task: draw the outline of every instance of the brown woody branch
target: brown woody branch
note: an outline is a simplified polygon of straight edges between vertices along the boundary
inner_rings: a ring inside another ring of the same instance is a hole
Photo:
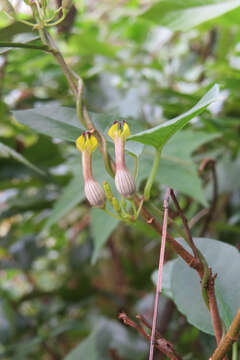
[[[203,267],[199,260],[195,258],[179,243],[168,233],[167,234],[167,239],[171,246],[176,252],[189,266],[193,268],[199,273],[200,277],[202,277],[203,273]],[[151,215],[144,205],[142,207],[141,213],[144,218],[149,225],[161,236],[162,232],[162,227],[158,221]],[[139,206],[140,203],[140,199],[136,197],[136,201]]]
[[[209,360],[222,360],[225,356],[233,343],[237,340],[240,334],[240,307],[231,325],[230,326],[228,331]]]
[[[194,255],[194,257],[198,259],[198,255],[196,247],[193,241],[188,222],[182,210],[181,209],[176,197],[174,193],[173,189],[171,189],[170,195],[177,209],[179,216],[181,217],[185,232],[189,241],[188,243],[192,250]]]
[[[217,343],[218,344],[220,343],[222,336],[222,324],[220,316],[216,299],[214,287],[215,285],[215,281],[217,274],[213,275],[212,276],[212,271],[210,268],[210,272],[207,287],[207,292],[209,304],[209,309],[211,316],[213,326]]]
[[[177,354],[173,347],[173,345],[168,341],[162,337],[161,336],[157,331],[156,333],[156,339],[154,342],[154,347],[163,354],[167,356],[169,359],[174,360],[182,360],[182,359],[179,354]],[[146,338],[149,342],[151,341],[151,337],[145,330],[141,325],[131,320],[125,312],[120,312],[118,316],[119,319],[126,325],[134,328]],[[151,328],[147,321],[146,321],[142,315],[137,315],[138,319],[143,322],[144,325],[151,330]]]
[[[218,345],[222,335],[222,325],[215,296],[214,285],[216,274],[214,277],[212,274],[211,269],[207,269],[209,273],[207,278],[205,278],[206,269],[206,264],[203,263],[203,258],[200,258],[200,254],[193,241],[191,235],[187,221],[172,190],[171,195],[182,219],[184,226],[185,231],[192,249],[194,254],[197,254],[197,258],[193,256],[180,244],[167,233],[167,239],[172,247],[177,253],[189,266],[193,268],[197,271],[202,282],[206,282],[205,286],[209,305],[209,310],[211,315],[212,321],[217,343]],[[161,235],[162,233],[162,226],[157,222],[155,218],[151,216],[151,215],[143,205],[142,210],[142,216],[146,219],[147,223],[151,226]]]
[[[204,259],[201,255],[201,263],[206,269],[207,278],[204,280],[205,276],[203,274],[203,278],[200,274],[201,281],[206,281],[206,290],[208,301],[209,309],[211,316],[213,326],[216,338],[217,343],[218,345],[220,341],[222,336],[222,324],[220,316],[216,299],[214,287],[215,279],[217,274],[212,275],[212,270],[207,268],[209,266],[203,262]],[[199,258],[200,254],[193,241],[188,223],[188,222],[181,209],[177,199],[172,189],[171,191],[171,196],[182,220],[184,227],[188,240],[188,242],[191,247],[195,257]]]

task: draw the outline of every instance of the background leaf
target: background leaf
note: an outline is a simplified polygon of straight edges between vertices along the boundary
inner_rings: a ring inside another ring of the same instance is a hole
[[[46,174],[40,169],[25,158],[19,153],[14,150],[8,146],[2,143],[0,143],[0,156],[6,158],[12,157],[14,159],[22,163],[36,172],[41,175],[42,175]]]
[[[236,0],[223,1],[205,0],[188,0],[184,1],[174,0],[168,0],[170,1],[163,0],[156,3],[145,12],[141,16],[142,19],[149,20],[154,22],[162,26],[165,26],[169,28],[174,31],[186,31],[194,27],[206,22],[210,20],[218,17],[230,11],[239,7],[239,2]]]
[[[207,238],[194,238],[196,245],[201,251],[210,265],[214,273],[218,273],[216,280],[216,294],[219,307],[220,313],[226,325],[229,326],[239,307],[240,295],[240,285],[238,278],[240,271],[240,254],[236,248],[228,244],[215,240]],[[172,270],[171,289],[173,294],[173,298],[179,310],[187,317],[188,321],[202,331],[213,335],[214,333],[212,326],[210,314],[203,301],[201,294],[201,289],[199,277],[197,273],[186,265],[183,260],[179,258],[175,263]],[[182,240],[182,244],[186,247]]]
[[[219,86],[215,84],[194,107],[185,113],[172,120],[168,121],[163,124],[136,134],[132,135],[129,139],[130,140],[138,141],[146,145],[152,146],[158,149],[162,148],[167,142],[176,132],[182,128],[193,118],[198,115],[207,108],[208,105],[219,99]]]
[[[47,230],[50,227],[57,222],[85,198],[83,187],[83,179],[81,171],[81,167],[79,167],[79,172],[77,172],[67,186],[65,187],[55,203],[53,208],[48,218],[44,227],[43,231]]]
[[[113,231],[117,226],[119,222],[118,220],[112,217],[107,214],[102,210],[94,208],[92,208],[91,211],[91,222],[92,234],[94,242],[94,251],[92,257],[92,263],[94,264],[96,261],[102,248],[103,248],[106,242]]]
[[[177,133],[171,138],[164,148],[162,154],[158,170],[156,176],[156,180],[165,185],[174,188],[174,189],[190,196],[203,204],[202,205],[207,206],[205,195],[202,186],[197,170],[196,166],[192,160],[191,155],[198,147],[219,137],[219,134],[210,134],[202,132],[195,132],[189,129]],[[144,179],[146,179],[151,170],[154,153],[149,151],[146,151],[140,160],[140,165],[138,181],[140,182]]]
[[[109,347],[112,337],[112,335],[108,328],[100,326],[98,328],[66,356],[63,360],[73,360],[86,359],[93,360],[106,359],[106,360],[110,359],[108,355],[108,351]]]
[[[52,105],[38,107],[33,109],[13,111],[13,114],[17,121],[24,125],[28,126],[32,129],[38,132],[52,137],[74,142],[81,133],[83,128],[80,122],[77,117],[75,109]]]

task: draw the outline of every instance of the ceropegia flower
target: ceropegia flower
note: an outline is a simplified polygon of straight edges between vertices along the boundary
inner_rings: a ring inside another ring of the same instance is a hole
[[[76,146],[82,154],[82,165],[84,181],[84,189],[86,197],[89,202],[92,206],[99,207],[103,207],[105,200],[105,195],[103,190],[100,184],[93,178],[92,171],[92,167],[91,163],[92,153],[96,150],[98,143],[96,137],[89,132],[83,132],[81,136],[76,140]]]
[[[115,121],[112,125],[107,134],[113,139],[115,146],[115,159],[116,163],[115,184],[117,189],[120,194],[126,198],[130,198],[134,194],[136,190],[136,186],[134,178],[128,170],[126,166],[125,159],[125,155],[124,151],[126,138],[130,135],[130,131],[126,121]]]

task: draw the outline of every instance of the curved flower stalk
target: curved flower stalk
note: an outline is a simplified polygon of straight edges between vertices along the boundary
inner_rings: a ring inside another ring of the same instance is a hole
[[[126,137],[130,136],[130,131],[126,121],[115,121],[112,125],[107,134],[113,139],[115,146],[115,158],[116,164],[115,183],[117,190],[123,197],[127,198],[131,198],[133,194],[134,194],[136,190],[136,186],[135,181],[133,177],[126,167],[124,150],[125,146]]]
[[[84,191],[87,199],[92,206],[97,207],[104,207],[105,201],[105,195],[103,190],[100,184],[93,178],[91,162],[92,154],[96,149],[98,144],[96,137],[89,132],[83,132],[81,136],[76,140],[76,146],[78,150],[82,153],[82,165],[84,181]]]

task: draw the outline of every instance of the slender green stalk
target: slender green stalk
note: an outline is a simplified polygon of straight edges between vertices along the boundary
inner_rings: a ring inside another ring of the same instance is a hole
[[[81,123],[87,128],[87,124],[85,120],[85,118],[83,112],[83,95],[84,85],[82,79],[79,78],[78,81],[78,87],[76,103],[76,108],[78,117]]]
[[[134,219],[136,217],[137,213],[137,211],[135,203],[133,199],[130,200],[134,215]]]
[[[157,171],[160,159],[161,153],[161,149],[157,149],[155,155],[153,165],[151,172],[148,178],[147,182],[145,186],[144,193],[144,197],[146,201],[149,200],[152,186],[155,179],[155,178]]]
[[[121,221],[122,219],[122,218],[116,215],[107,209],[105,208],[103,208],[104,213],[105,212],[112,217],[116,219]]]
[[[45,24],[46,28],[47,27],[55,26],[59,24],[65,19],[66,15],[66,11],[63,11],[63,15],[60,17],[62,18],[60,18],[54,22]]]
[[[23,19],[17,19],[18,21],[26,25],[31,26],[32,26],[33,28],[37,25],[35,24]]]
[[[21,43],[15,42],[8,42],[0,41],[0,47],[20,48],[32,49],[41,50],[48,52],[52,52],[52,48],[51,50],[47,45],[34,45]]]
[[[141,212],[144,201],[144,200],[143,198],[140,202],[139,206],[137,210],[137,211],[135,218],[135,222],[137,220]]]
[[[42,20],[42,16],[40,7],[37,1],[36,3],[37,7],[36,9],[34,5],[32,8],[33,14],[37,21],[39,26],[38,30],[41,38],[42,42],[50,48],[53,54],[53,55],[62,69],[64,74],[66,77],[68,81],[71,90],[76,100],[77,96],[78,90],[76,85],[74,76],[73,74],[65,62],[65,61],[62,55],[58,49],[53,39],[49,33],[45,27],[44,29],[44,24]]]
[[[234,342],[232,346],[232,360],[238,360],[238,343],[236,342]]]
[[[115,165],[107,151],[107,144],[105,139],[103,135],[95,129],[92,123],[86,108],[82,103],[83,87],[83,83],[82,79],[71,70],[67,65],[61,53],[58,49],[53,38],[51,36],[48,31],[45,27],[38,1],[36,1],[37,6],[36,8],[33,4],[32,8],[33,14],[36,19],[38,23],[38,29],[42,42],[50,48],[50,50],[61,68],[68,82],[70,88],[76,101],[77,106],[77,110],[78,116],[83,125],[90,130],[95,132],[98,141],[100,146],[100,151],[101,151],[106,169],[111,176],[114,177]]]
[[[56,18],[56,16],[62,9],[62,7],[61,7],[57,9],[52,17],[47,20],[46,23],[48,23],[52,21]]]

